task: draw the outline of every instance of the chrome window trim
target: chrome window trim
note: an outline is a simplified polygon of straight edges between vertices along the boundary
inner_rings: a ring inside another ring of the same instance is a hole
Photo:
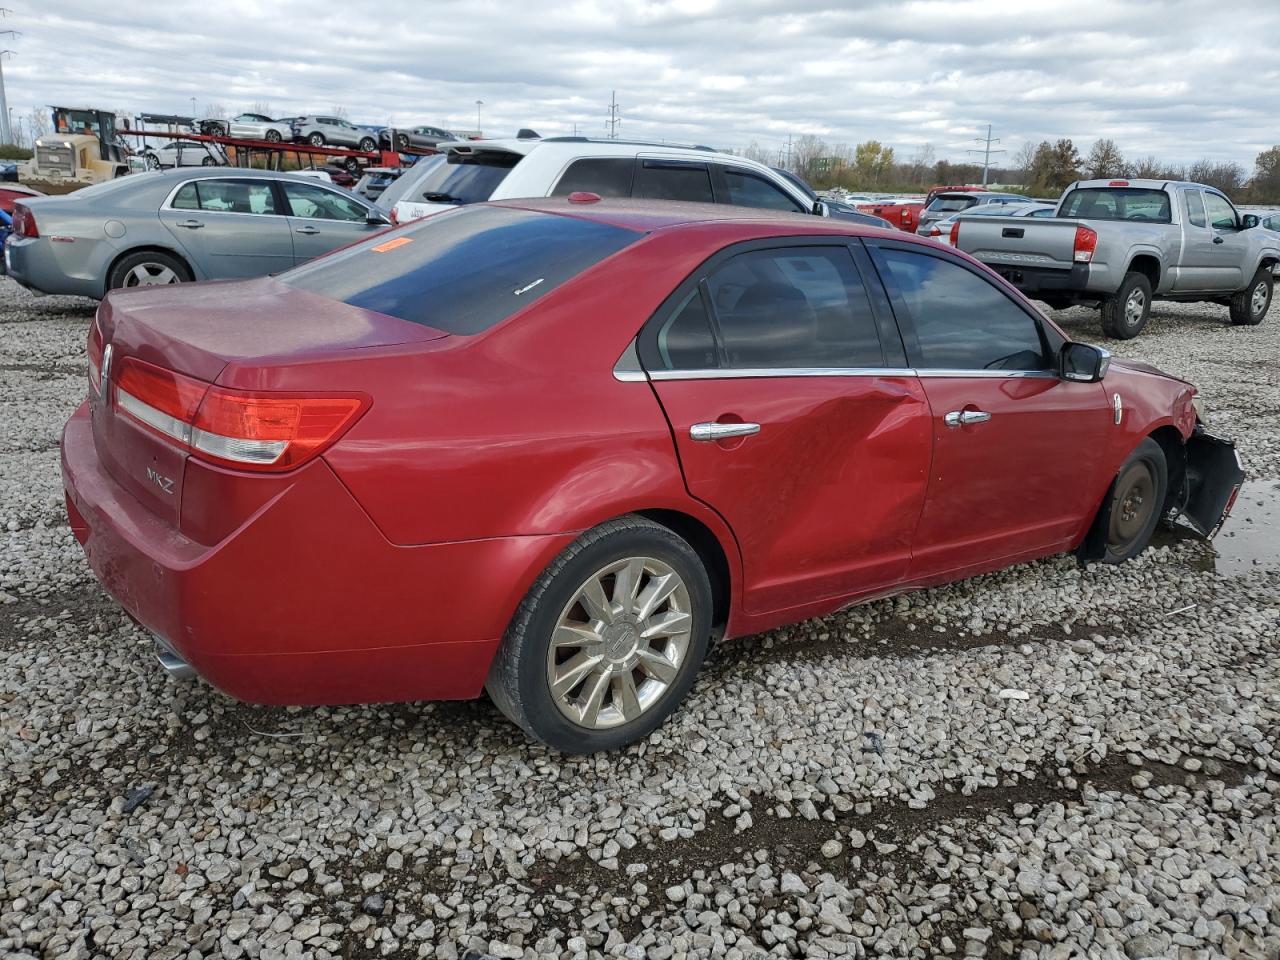
[[[621,382],[644,382],[648,380],[648,376],[639,361],[637,343],[634,338],[615,364],[613,371],[614,378]]]
[[[646,378],[657,381],[715,379],[745,379],[801,377],[892,377],[982,379],[1061,379],[1052,371],[999,371],[952,369],[922,369],[906,367],[764,368],[748,368],[680,370],[635,371],[621,369],[621,360],[614,370],[615,378],[621,380],[641,380]]]

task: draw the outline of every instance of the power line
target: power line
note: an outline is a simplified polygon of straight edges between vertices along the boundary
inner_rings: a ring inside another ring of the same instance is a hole
[[[985,187],[988,183],[988,173],[990,165],[991,153],[1006,153],[1003,149],[992,150],[992,143],[1000,143],[1000,139],[991,137],[992,125],[988,124],[986,137],[973,138],[975,142],[983,144],[985,149],[969,149],[965,152],[971,154],[980,153],[984,154],[982,184]]]

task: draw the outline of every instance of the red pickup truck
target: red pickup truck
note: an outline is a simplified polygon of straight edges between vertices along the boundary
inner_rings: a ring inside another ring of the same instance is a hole
[[[903,231],[914,234],[917,228],[920,214],[939,192],[970,191],[983,191],[986,187],[961,185],[944,186],[939,185],[932,187],[922,202],[903,203],[885,202],[857,205],[856,208],[861,212],[881,217]]]

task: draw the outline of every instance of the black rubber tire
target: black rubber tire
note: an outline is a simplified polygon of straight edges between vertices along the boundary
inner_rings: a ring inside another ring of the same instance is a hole
[[[204,156],[201,161],[201,165],[207,167],[215,166],[219,165],[217,159],[211,156]]]
[[[534,582],[514,615],[491,666],[485,688],[498,708],[532,737],[563,753],[584,754],[615,750],[648,736],[676,709],[694,683],[708,647],[711,627],[712,597],[708,575],[695,549],[669,529],[637,515],[626,515],[588,530],[567,547]],[[584,580],[606,564],[629,556],[649,556],[669,564],[682,577],[689,592],[693,623],[688,652],[677,676],[659,701],[630,723],[599,731],[578,726],[561,713],[553,701],[546,679],[547,648],[559,615]]]
[[[1259,268],[1246,288],[1231,297],[1229,307],[1230,322],[1234,325],[1254,326],[1260,324],[1267,314],[1272,301],[1274,281],[1270,268],[1265,266]],[[1265,303],[1260,311],[1254,311],[1252,303],[1253,296],[1260,283],[1264,286],[1266,293]]]
[[[1146,325],[1149,319],[1152,293],[1150,282],[1144,274],[1132,271],[1126,274],[1116,294],[1101,301],[1100,308],[1102,329],[1104,334],[1115,339],[1126,340],[1136,337]],[[1135,290],[1140,290],[1145,301],[1140,319],[1131,323],[1126,316],[1125,305]]]
[[[307,142],[314,146],[324,146],[326,142],[325,136],[319,132],[314,132],[307,137]]]
[[[282,136],[279,131],[272,129],[267,129],[265,136],[265,140],[269,142],[276,143],[282,141]]]
[[[359,141],[358,149],[364,152],[373,152],[377,147],[376,141],[370,137],[365,137]]]
[[[408,150],[410,145],[410,140],[407,134],[397,134],[397,147],[399,151],[403,152]]]
[[[1148,436],[1139,444],[1120,467],[1095,520],[1095,533],[1104,543],[1100,559],[1105,563],[1118,564],[1137,556],[1148,546],[1152,535],[1163,516],[1168,487],[1168,465],[1164,450],[1158,442]],[[1126,477],[1137,467],[1146,467],[1151,484],[1142,505],[1147,508],[1144,521],[1127,536],[1117,537],[1113,531],[1113,521],[1128,495]]]
[[[354,177],[359,178],[362,174],[359,161],[353,157],[347,157],[343,164],[348,173]]]
[[[108,276],[107,289],[109,291],[125,287],[125,281],[130,271],[142,264],[151,263],[162,265],[174,271],[179,278],[179,282],[191,282],[193,278],[191,271],[185,263],[175,256],[158,251],[141,251],[123,256],[115,265]]]

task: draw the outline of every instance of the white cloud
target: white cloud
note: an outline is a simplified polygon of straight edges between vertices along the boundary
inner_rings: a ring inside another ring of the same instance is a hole
[[[13,12],[3,26],[21,31],[4,71],[15,117],[51,103],[91,105],[126,111],[188,113],[193,95],[201,113],[212,102],[234,111],[262,101],[284,116],[344,106],[357,122],[426,122],[471,129],[480,98],[485,132],[504,136],[526,126],[545,134],[603,134],[610,90],[617,90],[625,136],[679,139],[739,148],[754,139],[769,146],[809,132],[846,144],[874,138],[906,150],[930,140],[941,158],[958,159],[988,122],[1012,153],[1025,141],[1071,137],[1083,151],[1096,136],[1112,136],[1126,153],[1186,163],[1202,157],[1237,160],[1246,166],[1280,136],[1273,116],[1280,69],[1267,41],[1280,36],[1280,4],[1267,0],[1233,2],[1229,16],[1212,0],[1082,2],[1078,0],[913,0],[904,3],[752,0],[584,0],[558,5],[498,0],[387,0],[369,7],[331,0],[271,3],[241,2],[53,0],[6,0]]]

